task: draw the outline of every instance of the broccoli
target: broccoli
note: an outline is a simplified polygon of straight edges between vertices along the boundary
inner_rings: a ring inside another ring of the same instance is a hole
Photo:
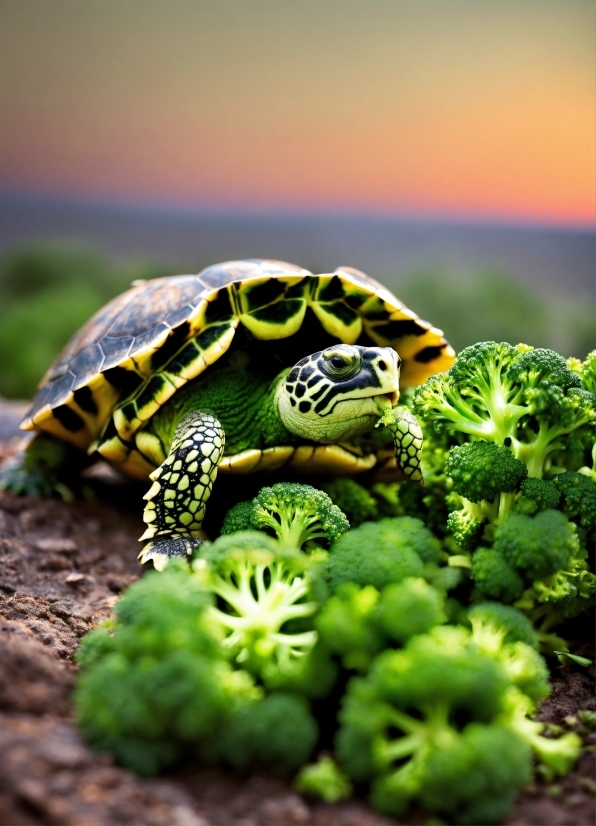
[[[471,558],[471,577],[482,594],[495,599],[501,600],[506,603],[514,602],[522,594],[524,587],[524,582],[521,576],[507,562],[500,553],[493,549],[479,548]]]
[[[225,659],[220,642],[207,619],[211,598],[187,569],[170,565],[164,574],[150,573],[129,588],[118,603],[115,620],[109,628],[100,628],[84,637],[77,659],[82,669],[74,699],[79,725],[94,747],[112,751],[121,763],[144,776],[151,776],[190,750],[200,753],[204,745],[217,736],[220,728],[236,709],[256,702],[262,694],[247,672],[234,670]]]
[[[371,584],[379,590],[391,582],[398,582],[409,576],[423,576],[428,572],[430,578],[438,569],[437,564],[440,559],[440,543],[420,520],[410,517],[398,517],[363,524],[339,538],[333,545],[326,560],[319,566],[319,575],[333,594],[343,582],[353,582],[363,586]]]
[[[507,447],[486,441],[474,441],[450,448],[445,465],[445,473],[451,478],[455,493],[462,497],[460,509],[455,510],[448,516],[447,525],[460,547],[470,551],[477,545],[484,531],[484,522],[496,523],[502,520],[510,510],[514,501],[516,491],[527,475],[527,468],[522,462],[515,458]],[[456,500],[453,493],[448,496],[449,504],[454,504]]]
[[[225,516],[221,531],[222,536],[255,529],[252,521],[254,506],[252,500],[239,502],[228,511]]]
[[[242,530],[271,530],[281,545],[300,549],[322,543],[328,545],[350,529],[350,525],[345,515],[332,501],[328,494],[309,485],[303,484],[282,482],[269,487],[263,487],[252,501],[239,503],[230,510],[226,516],[222,530],[222,535],[232,534]]]
[[[558,506],[561,496],[560,492],[554,482],[538,479],[533,477],[524,480],[521,485],[520,490],[520,496],[517,500],[514,507],[516,512],[528,515],[534,515],[540,511],[548,509],[554,509]]]
[[[565,617],[575,616],[587,608],[596,589],[596,577],[588,570],[585,550],[580,544],[573,523],[568,522],[562,512],[547,509],[532,517],[518,513],[511,513],[496,532],[494,546],[490,549],[479,549],[473,556],[471,562],[471,576],[480,592],[486,596],[506,602],[513,602],[536,623],[544,645],[560,648],[565,643],[559,638],[549,636],[548,632]]]
[[[290,693],[274,692],[249,706],[241,706],[227,718],[216,739],[212,739],[204,752],[205,761],[214,764],[223,764],[238,770],[244,770],[257,764],[266,767],[274,773],[284,775],[297,769],[308,761],[318,738],[318,727],[305,698]]]
[[[590,430],[596,421],[596,397],[583,387],[580,376],[571,370],[563,358],[552,350],[534,349],[521,344],[516,347],[506,343],[483,342],[464,349],[450,371],[433,376],[417,389],[414,396],[414,410],[424,419],[435,422],[435,428],[449,430],[508,447],[515,457],[526,464],[529,476],[542,479],[552,453],[565,447],[564,439],[575,432]]]
[[[548,672],[545,661],[537,652],[539,642],[538,635],[527,617],[515,608],[495,602],[486,602],[475,606],[467,612],[472,628],[472,639],[486,655],[495,657],[504,667],[513,683],[536,703],[549,695]]]
[[[530,778],[530,750],[523,737],[498,721],[505,707],[505,698],[510,682],[503,666],[480,651],[463,628],[438,627],[429,633],[411,638],[404,650],[384,652],[378,656],[366,678],[354,678],[350,681],[340,714],[340,727],[336,741],[336,752],[341,764],[351,778],[358,782],[372,781],[371,803],[382,811],[397,816],[403,814],[409,804],[416,802],[459,823],[495,823],[506,815],[518,790]]]
[[[453,536],[458,546],[464,550],[472,551],[480,544],[485,528],[485,514],[481,506],[461,497],[457,494],[452,493],[447,496],[448,505],[457,507],[449,515],[447,519],[447,528]]]
[[[350,782],[331,757],[327,756],[322,756],[317,763],[305,766],[299,772],[294,782],[296,790],[310,797],[323,800],[327,803],[335,803],[350,797],[352,790]]]
[[[568,364],[571,370],[579,375],[582,382],[583,387],[590,392],[596,394],[596,350],[592,350],[586,357],[583,363],[578,359],[572,358],[568,360]]]
[[[323,645],[332,653],[340,656],[344,667],[350,670],[365,671],[378,653],[387,647],[404,644],[410,637],[420,634],[445,621],[444,606],[445,598],[443,593],[420,578],[407,578],[399,583],[391,583],[385,586],[380,593],[371,585],[361,588],[354,583],[345,583],[339,586],[335,595],[330,597],[316,619],[316,627]]]
[[[445,466],[445,472],[452,479],[454,491],[475,504],[483,500],[491,501],[501,493],[510,493],[517,490],[527,475],[527,468],[522,462],[516,459],[505,446],[483,441],[475,441],[453,447],[448,454]]]
[[[579,548],[578,538],[571,525],[560,511],[552,510],[544,510],[533,517],[512,513],[497,530],[495,536],[494,549],[516,570],[523,573],[530,581],[548,576],[564,568],[577,553]]]
[[[378,623],[390,640],[403,644],[412,637],[429,631],[432,627],[442,624],[446,619],[444,612],[444,594],[421,578],[408,578],[399,583],[391,583],[382,590],[378,608]]]
[[[326,483],[322,487],[332,500],[348,518],[351,527],[356,527],[366,521],[376,521],[379,517],[379,508],[376,500],[367,489],[352,479],[340,477]]]
[[[282,548],[270,537],[257,531],[248,531],[218,538],[213,544],[203,544],[200,549],[201,557],[194,560],[192,567],[201,580],[203,587],[219,599],[219,607],[209,607],[208,615],[224,632],[224,646],[234,657],[236,661],[265,680],[278,677],[278,672],[289,673],[296,670],[297,662],[314,647],[316,638],[311,619],[318,607],[316,602],[307,600],[308,585],[304,575],[308,566],[308,557],[296,550]],[[290,626],[300,620],[298,628]]]
[[[363,671],[368,668],[373,658],[385,647],[386,637],[378,622],[379,592],[371,584],[362,588],[352,582],[340,584],[335,595],[330,597],[316,618],[315,623],[321,641],[332,654],[339,655],[345,668]]]
[[[563,501],[562,510],[570,519],[576,522],[583,528],[592,529],[596,526],[596,482],[585,474],[568,471],[556,476],[554,483]]]

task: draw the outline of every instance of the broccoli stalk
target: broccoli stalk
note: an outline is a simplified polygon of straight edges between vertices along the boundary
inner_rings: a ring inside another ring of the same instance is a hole
[[[220,607],[211,606],[208,610],[210,618],[224,630],[224,647],[234,654],[236,661],[257,673],[274,670],[287,671],[316,644],[317,634],[313,629],[287,631],[285,627],[287,623],[312,617],[318,609],[317,602],[304,600],[308,593],[308,585],[304,575],[307,557],[296,551],[281,550],[272,539],[257,532],[245,532],[219,538],[215,543],[201,548],[202,557],[193,561],[193,569],[200,577],[206,590],[219,597]]]

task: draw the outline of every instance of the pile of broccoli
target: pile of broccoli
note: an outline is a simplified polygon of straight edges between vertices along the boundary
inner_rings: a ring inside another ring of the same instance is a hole
[[[556,737],[535,715],[548,691],[548,662],[540,652],[567,651],[569,643],[559,636],[567,620],[590,610],[596,588],[592,552],[596,525],[596,474],[594,470],[594,426],[596,422],[596,352],[582,362],[564,359],[551,351],[487,342],[463,350],[452,370],[428,380],[410,400],[426,436],[422,464],[426,487],[365,477],[306,484],[278,482],[227,512],[219,538],[201,545],[190,562],[170,563],[162,573],[150,572],[126,591],[116,606],[114,618],[84,638],[77,657],[81,670],[75,700],[80,725],[92,744],[147,777],[190,756],[240,772],[258,766],[292,778],[299,792],[332,803],[358,791],[379,811],[398,817],[414,806],[455,824],[498,824],[507,816],[516,795],[536,771],[551,779],[572,769],[582,746],[574,731]],[[579,657],[564,666],[581,668]]]

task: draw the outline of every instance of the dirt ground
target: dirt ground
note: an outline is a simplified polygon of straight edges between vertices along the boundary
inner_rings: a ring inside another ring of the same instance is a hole
[[[288,783],[259,773],[241,777],[220,771],[186,765],[158,780],[142,781],[113,763],[110,756],[93,754],[77,731],[69,699],[76,670],[72,657],[83,634],[109,615],[119,593],[142,573],[136,561],[137,538],[142,531],[139,491],[107,487],[104,501],[70,503],[0,494],[0,823],[9,826],[36,824],[64,824],[68,826],[109,826],[113,824],[161,824],[173,826],[384,826],[397,822],[373,812],[359,798],[333,805],[311,802],[295,792]],[[595,821],[594,800],[596,735],[570,719],[581,709],[596,710],[593,667],[588,671],[572,664],[561,668],[553,679],[553,694],[542,706],[540,717],[553,724],[572,725],[582,734],[587,748],[573,774],[555,783],[539,779],[521,794],[507,826],[592,826]],[[13,452],[12,431],[0,420],[0,460]],[[429,821],[423,813],[415,813],[402,823],[421,824]]]

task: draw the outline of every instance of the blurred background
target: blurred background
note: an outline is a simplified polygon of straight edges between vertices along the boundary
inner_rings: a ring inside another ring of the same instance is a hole
[[[589,0],[261,0],[0,0],[0,395],[27,398],[62,345],[97,308],[136,279],[197,270],[217,261],[240,257],[280,257],[322,273],[343,264],[359,267],[383,282],[418,313],[443,329],[456,349],[482,339],[521,341],[581,357],[594,346],[595,98],[596,10]]]

